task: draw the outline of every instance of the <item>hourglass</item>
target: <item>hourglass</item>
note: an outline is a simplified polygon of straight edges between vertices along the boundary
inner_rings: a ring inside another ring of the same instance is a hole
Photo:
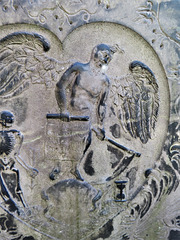
[[[115,197],[115,201],[118,202],[123,202],[127,201],[125,191],[126,183],[129,181],[123,180],[118,180],[114,181],[116,185],[116,186],[119,191],[120,192],[116,193]]]

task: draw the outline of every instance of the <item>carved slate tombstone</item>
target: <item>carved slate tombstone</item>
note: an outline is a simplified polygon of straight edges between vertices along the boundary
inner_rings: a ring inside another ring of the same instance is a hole
[[[180,168],[179,108],[179,84],[180,78],[179,73],[180,27],[178,23],[180,3],[174,0],[132,1],[101,0],[79,1],[48,1],[44,0],[32,1],[13,1],[1,0],[0,5],[0,178],[0,239],[39,240],[54,239],[81,240],[122,239],[146,240],[159,239],[176,240],[180,238],[179,181]]]

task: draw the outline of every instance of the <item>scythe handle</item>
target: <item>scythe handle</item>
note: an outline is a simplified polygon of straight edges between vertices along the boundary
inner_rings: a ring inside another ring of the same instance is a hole
[[[70,116],[67,114],[59,113],[55,113],[57,114],[47,114],[46,117],[48,119],[59,119],[63,121],[69,122],[70,121],[89,121],[89,116]]]
[[[105,140],[109,142],[113,145],[119,148],[120,149],[125,151],[131,154],[133,154],[137,157],[140,157],[141,155],[141,153],[139,153],[124,146],[118,143],[110,138],[109,139],[106,135],[104,139]]]

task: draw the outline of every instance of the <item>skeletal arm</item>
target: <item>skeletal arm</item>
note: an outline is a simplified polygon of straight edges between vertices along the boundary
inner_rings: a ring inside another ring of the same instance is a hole
[[[15,134],[16,142],[16,143],[14,151],[14,156],[17,161],[22,167],[28,171],[31,176],[34,177],[38,174],[38,170],[28,165],[23,159],[20,155],[20,150],[22,146],[24,138],[23,134],[19,131],[15,130],[10,130]]]

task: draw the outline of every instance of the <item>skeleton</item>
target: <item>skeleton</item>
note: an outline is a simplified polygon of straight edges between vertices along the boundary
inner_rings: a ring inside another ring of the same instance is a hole
[[[18,162],[22,166],[29,172],[32,177],[36,176],[38,172],[35,168],[28,166],[25,162],[20,156],[20,151],[23,141],[23,134],[19,131],[14,129],[10,129],[14,121],[14,116],[11,112],[7,111],[2,111],[0,114],[0,122],[2,129],[0,132],[0,185],[1,189],[0,194],[5,203],[9,206],[10,211],[17,211],[18,215],[20,213],[19,210],[21,208],[27,208],[28,206],[24,198],[20,184],[19,170],[15,168],[15,162]]]

